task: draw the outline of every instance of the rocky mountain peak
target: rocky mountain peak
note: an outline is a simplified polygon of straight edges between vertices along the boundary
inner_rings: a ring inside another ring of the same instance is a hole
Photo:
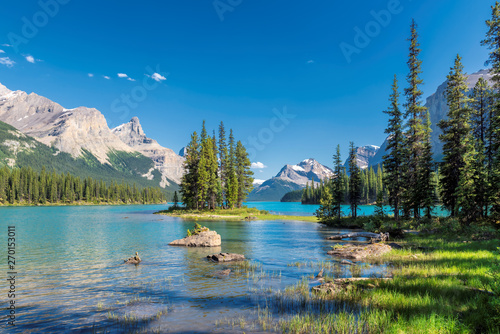
[[[0,83],[0,97],[5,96],[3,95],[7,95],[13,91],[10,90],[6,87]]]
[[[302,185],[304,185],[312,179],[318,181],[324,179],[330,178],[334,175],[333,170],[321,164],[314,159],[310,158],[302,161],[298,164],[294,165],[285,165],[276,176],[276,178]]]
[[[368,168],[372,163],[373,158],[375,157],[380,148],[379,146],[371,145],[365,145],[367,146],[357,147],[356,150],[356,158],[357,164],[359,168],[364,169]],[[344,164],[345,167],[348,167],[349,161],[349,159],[347,159]]]
[[[143,130],[139,120],[137,117],[133,117],[129,122],[118,126],[111,131],[125,143],[145,156],[151,158],[155,164],[155,168],[162,173],[162,181],[164,185],[169,184],[168,178],[179,184],[183,173],[183,169],[182,167],[184,159],[171,150],[160,145],[157,141],[147,137]]]

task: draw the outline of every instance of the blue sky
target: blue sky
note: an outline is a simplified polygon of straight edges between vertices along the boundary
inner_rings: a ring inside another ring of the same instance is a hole
[[[311,157],[330,167],[335,146],[340,143],[344,159],[350,140],[358,146],[383,143],[387,119],[381,110],[386,109],[393,75],[398,74],[401,88],[405,87],[407,42],[411,17],[418,22],[422,51],[424,90],[426,98],[443,82],[457,53],[461,54],[466,71],[471,73],[483,68],[489,51],[479,45],[486,32],[485,20],[489,18],[492,1],[449,0],[313,1],[216,0],[114,1],[41,0],[8,2],[8,10],[0,12],[0,67],[0,82],[13,90],[23,90],[45,96],[69,108],[80,106],[96,107],[104,114],[112,128],[135,116],[139,118],[147,135],[177,152],[188,142],[190,133],[200,128],[202,120],[206,118],[208,129],[215,129],[221,119],[252,152],[252,160],[268,167],[255,170],[256,178],[265,179],[275,175],[284,164],[294,164]],[[342,52],[341,44],[358,48],[348,57]],[[369,40],[355,40],[357,28],[367,35]]]

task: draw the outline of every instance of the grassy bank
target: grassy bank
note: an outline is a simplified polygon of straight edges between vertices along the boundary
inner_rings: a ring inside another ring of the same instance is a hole
[[[290,319],[279,321],[281,330],[288,333],[473,333],[500,333],[500,296],[491,293],[499,285],[500,271],[500,256],[496,248],[500,245],[500,239],[481,241],[461,241],[457,238],[447,239],[431,235],[424,236],[411,236],[401,244],[405,249],[391,251],[372,262],[389,264],[391,280],[376,282],[353,282],[351,288],[334,295],[312,296],[306,298],[321,299],[325,304],[329,302],[341,302],[338,308],[340,312],[322,312],[316,313],[301,311]],[[359,311],[353,314],[353,307]]]
[[[174,208],[172,207],[168,209],[154,213],[168,216],[177,217],[188,220],[196,220],[198,219],[206,221],[233,221],[256,220],[284,220],[295,221],[318,222],[317,218],[314,216],[299,216],[277,215],[271,214],[267,211],[254,208],[219,209],[213,210],[189,210],[182,208]]]

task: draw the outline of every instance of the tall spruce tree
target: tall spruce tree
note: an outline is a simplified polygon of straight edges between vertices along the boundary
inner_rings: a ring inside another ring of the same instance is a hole
[[[409,39],[410,44],[409,51],[409,58],[407,62],[409,70],[407,77],[408,86],[404,91],[406,99],[405,107],[408,120],[406,135],[406,149],[405,158],[406,162],[405,175],[404,210],[407,214],[411,209],[415,218],[420,218],[420,211],[425,195],[422,186],[425,181],[420,178],[425,174],[421,173],[422,165],[421,157],[424,149],[425,133],[424,121],[426,114],[426,107],[422,106],[422,97],[423,93],[420,88],[424,81],[419,77],[422,72],[421,67],[422,62],[419,57],[421,51],[418,39],[417,26],[416,22],[412,19],[411,28],[411,35]]]
[[[333,157],[334,169],[335,176],[332,182],[332,186],[333,208],[332,213],[339,221],[342,214],[341,205],[344,199],[344,188],[343,183],[344,167],[342,163],[340,151],[340,145],[337,145],[336,152]]]
[[[441,196],[443,204],[450,212],[451,216],[454,217],[459,213],[458,193],[457,192],[462,172],[465,164],[464,159],[469,152],[468,137],[471,131],[469,123],[470,111],[468,107],[469,99],[467,93],[467,89],[466,77],[463,72],[463,66],[461,62],[461,57],[457,55],[454,66],[447,77],[448,81],[446,90],[445,92],[449,109],[447,119],[440,120],[439,125],[443,132],[439,139],[443,142],[443,161],[440,172],[441,176],[440,182],[441,188]],[[467,155],[468,159],[472,156]]]
[[[226,187],[225,191],[226,195],[227,207],[232,209],[237,205],[238,199],[238,179],[236,173],[236,148],[232,129],[231,128],[229,138],[229,153],[227,161]]]
[[[240,209],[244,201],[252,189],[253,187],[253,173],[250,168],[251,168],[251,163],[249,159],[248,154],[246,150],[240,140],[237,143],[235,152],[236,156],[236,172],[238,183],[237,205]]]
[[[424,125],[424,139],[422,153],[420,158],[419,181],[419,188],[421,196],[421,206],[424,211],[426,218],[430,220],[436,199],[434,194],[436,186],[434,182],[435,166],[432,155],[431,130],[430,113],[427,110]]]
[[[361,197],[361,182],[360,169],[357,163],[357,159],[356,148],[353,142],[350,142],[349,159],[348,157],[349,165],[349,191],[349,201],[351,209],[351,214],[352,218],[356,219],[358,207],[360,203]]]
[[[471,124],[474,136],[476,155],[475,168],[475,174],[476,184],[475,189],[476,201],[481,209],[480,216],[483,218],[488,216],[489,205],[491,196],[491,171],[493,167],[492,141],[491,120],[491,114],[494,100],[492,90],[487,81],[481,77],[477,82],[471,93]]]
[[[490,125],[489,123],[491,145],[490,150],[491,158],[492,162],[489,175],[489,180],[490,188],[488,192],[488,201],[491,206],[491,210],[496,219],[500,218],[500,95],[500,20],[500,4],[497,0],[492,8],[491,19],[486,21],[488,31],[485,38],[480,44],[487,46],[490,51],[489,58],[485,64],[491,65],[491,70],[494,92],[494,101],[491,112]]]
[[[404,182],[403,171],[405,148],[405,137],[403,131],[403,115],[399,106],[399,91],[397,77],[395,74],[392,89],[392,93],[390,97],[390,105],[387,111],[383,111],[389,115],[388,128],[384,131],[387,135],[387,153],[383,158],[384,169],[385,171],[384,183],[388,192],[388,199],[389,203],[393,209],[395,220],[399,223],[399,214],[402,202],[402,196],[404,189]]]
[[[191,140],[189,144],[186,148],[186,158],[184,162],[184,174],[182,177],[181,182],[180,189],[182,200],[186,207],[190,209],[198,209],[198,185],[198,170],[200,159],[200,150],[198,134],[195,131],[191,136]]]
[[[221,120],[219,127],[219,140],[218,144],[219,148],[219,171],[221,191],[222,204],[225,208],[226,198],[226,189],[227,175],[228,153],[226,141],[226,135],[224,125]]]

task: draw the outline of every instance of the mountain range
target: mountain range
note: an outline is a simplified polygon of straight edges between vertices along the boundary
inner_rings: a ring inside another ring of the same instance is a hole
[[[286,165],[280,170],[276,176],[266,181],[259,185],[254,185],[254,188],[248,197],[248,201],[278,201],[288,192],[301,189],[305,187],[307,183],[313,179],[318,182],[325,179],[335,176],[333,170],[323,165],[311,158],[312,159],[307,159],[295,165]]]
[[[129,122],[119,126],[112,130],[108,127],[105,117],[101,112],[93,108],[82,107],[67,109],[55,102],[34,93],[28,94],[22,91],[12,91],[0,84],[0,121],[4,123],[1,127],[4,139],[0,143],[0,148],[3,153],[0,157],[0,165],[18,166],[29,165],[29,161],[19,157],[27,154],[44,155],[51,153],[52,157],[63,156],[66,163],[58,162],[79,175],[100,174],[96,171],[108,170],[110,172],[102,174],[111,180],[115,174],[117,181],[122,179],[152,186],[158,186],[168,189],[176,189],[182,175],[182,164],[184,159],[169,149],[161,146],[154,140],[146,137],[136,116]],[[37,156],[31,164],[40,166],[42,159]],[[49,161],[44,161],[44,165],[56,167]],[[38,145],[43,143],[45,147]]]
[[[254,189],[249,196],[249,200],[274,201],[279,201],[286,192],[297,190],[304,188],[306,180],[304,174],[302,178],[294,177],[287,177],[287,175],[295,175],[292,166],[287,165],[274,177],[265,181],[261,184],[254,185]],[[432,123],[431,128],[431,138],[433,150],[433,158],[437,161],[441,161],[443,155],[442,150],[443,145],[438,136],[443,133],[438,126],[439,121],[447,118],[448,108],[445,93],[447,85],[447,80],[437,88],[436,92],[429,96],[426,100],[425,105],[428,109]],[[360,168],[364,169],[371,166],[375,167],[383,162],[383,157],[387,152],[387,140],[385,140],[381,146],[369,145],[356,148],[357,160],[357,164]],[[492,84],[490,71],[484,69],[467,76],[467,84],[469,89],[473,88],[481,76]],[[348,168],[349,158],[344,162],[344,167]],[[316,175],[314,180],[318,181],[319,177]],[[315,161],[312,158],[307,160]],[[332,170],[325,166],[322,167]]]

